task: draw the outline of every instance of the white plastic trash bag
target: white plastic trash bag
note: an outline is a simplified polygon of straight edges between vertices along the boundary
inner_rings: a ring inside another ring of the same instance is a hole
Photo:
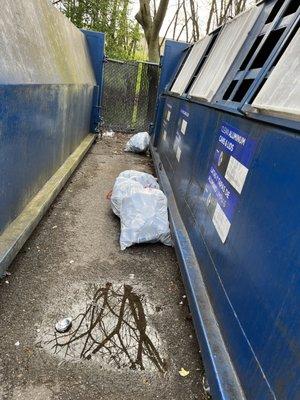
[[[150,141],[150,135],[146,132],[139,132],[131,137],[129,141],[127,142],[125,146],[125,152],[143,153],[147,151],[149,147]]]
[[[132,194],[128,197],[124,197],[121,204],[121,210],[120,214],[121,226],[120,244],[121,250],[125,249],[136,243],[148,243],[161,242],[166,245],[172,246],[168,217],[167,199],[163,192],[157,189],[145,189]]]
[[[115,214],[120,217],[120,210],[122,201],[124,197],[127,197],[134,193],[138,191],[142,191],[144,188],[142,184],[138,182],[131,179],[125,178],[121,176],[119,176],[116,180],[113,188],[110,200],[112,209]]]
[[[120,173],[115,182],[110,199],[113,212],[118,216],[120,216],[120,210],[122,199],[129,196],[134,193],[145,188],[152,188],[159,189],[159,185],[156,178],[150,174],[143,172],[132,170],[126,170]]]
[[[118,177],[120,177],[133,180],[134,181],[139,182],[145,188],[152,188],[159,189],[159,185],[156,178],[152,175],[147,173],[134,170],[126,170],[121,173],[120,173]]]

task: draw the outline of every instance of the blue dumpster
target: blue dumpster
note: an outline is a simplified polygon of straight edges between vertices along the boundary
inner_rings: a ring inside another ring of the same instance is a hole
[[[236,17],[192,46],[168,42],[162,64],[162,72],[151,149],[160,181],[168,196],[173,235],[200,345],[214,399],[300,399],[300,314],[298,309],[300,302],[300,223],[300,207],[298,199],[300,192],[300,56],[299,1],[264,1]]]

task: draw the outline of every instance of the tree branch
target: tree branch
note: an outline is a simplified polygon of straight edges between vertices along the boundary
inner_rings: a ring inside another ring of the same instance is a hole
[[[140,4],[140,8],[138,13],[137,13],[135,17],[136,19],[143,28],[146,31],[150,29],[153,22],[151,15],[150,4],[150,0],[139,0]]]
[[[160,0],[159,6],[158,7],[157,12],[154,18],[153,23],[153,30],[152,34],[155,36],[159,35],[159,32],[166,14],[167,9],[169,2],[169,0]],[[143,0],[139,0],[141,1]]]

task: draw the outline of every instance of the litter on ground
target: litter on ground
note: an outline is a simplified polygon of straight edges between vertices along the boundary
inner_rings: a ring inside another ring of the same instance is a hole
[[[139,153],[144,153],[149,149],[150,139],[148,132],[139,132],[131,137],[129,141],[126,143],[124,151],[128,152]]]

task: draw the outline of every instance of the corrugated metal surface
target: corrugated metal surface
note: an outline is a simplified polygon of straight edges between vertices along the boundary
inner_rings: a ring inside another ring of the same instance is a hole
[[[278,116],[287,116],[293,119],[300,120],[300,29],[298,29],[297,33],[289,45],[267,80],[262,89],[258,94],[252,105],[255,111]]]
[[[209,101],[211,101],[226,75],[230,67],[234,61],[256,20],[261,8],[255,6],[227,23],[222,29],[212,50],[208,59],[204,65],[191,89],[189,93],[191,96]]]
[[[183,94],[184,90],[187,86],[194,73],[197,66],[211,39],[211,36],[205,36],[203,39],[195,43],[188,56],[173,85],[172,84],[171,92],[179,94]]]

